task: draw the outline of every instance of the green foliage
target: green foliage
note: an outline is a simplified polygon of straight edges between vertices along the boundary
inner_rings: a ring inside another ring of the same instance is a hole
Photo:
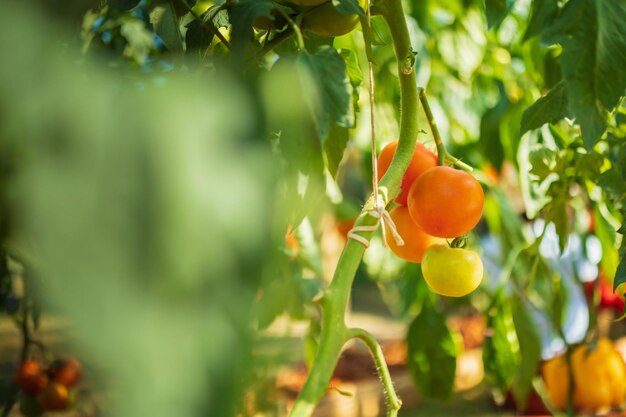
[[[451,395],[453,386],[456,367],[457,347],[454,337],[446,325],[445,316],[439,312],[433,303],[427,299],[424,303],[420,312],[410,325],[407,337],[408,349],[408,365],[417,386],[423,395],[428,397],[445,399]]]
[[[488,311],[486,325],[489,332],[482,347],[483,353],[483,361],[486,375],[494,386],[502,393],[506,393],[513,384],[514,377],[520,361],[519,347],[517,341],[514,324],[512,316],[511,307],[507,305],[505,297],[500,294],[494,298],[494,302]]]
[[[523,410],[532,386],[532,382],[537,372],[541,355],[541,340],[536,322],[535,322],[529,309],[529,305],[517,297],[513,297],[512,312],[512,316],[519,345],[519,349],[521,360],[515,374],[512,389],[518,405],[518,409]]]

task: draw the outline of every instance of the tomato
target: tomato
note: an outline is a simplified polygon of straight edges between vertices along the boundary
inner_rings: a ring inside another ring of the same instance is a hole
[[[59,359],[53,363],[50,368],[50,373],[54,381],[67,387],[71,387],[77,384],[80,380],[82,376],[82,365],[76,358],[68,357],[69,358]]]
[[[349,15],[342,15],[336,10],[331,1],[329,1],[305,13],[302,22],[302,27],[306,30],[318,36],[329,37],[340,36],[351,32],[356,26],[359,20],[357,14]],[[360,7],[365,10],[367,0],[358,0]]]
[[[319,5],[328,1],[330,2],[330,0],[289,0],[291,3],[302,6],[315,6]]]
[[[583,344],[575,349],[571,357],[571,363],[574,380],[574,405],[583,410],[593,410],[622,404],[626,399],[626,366],[623,359],[609,338],[600,338],[595,349]],[[547,361],[542,367],[542,373],[550,400],[555,407],[562,409],[566,406],[569,381],[569,370],[564,356],[560,356]]]
[[[48,378],[38,361],[28,360],[21,364],[15,376],[15,381],[19,388],[25,393],[30,395],[38,393],[44,390],[48,384]]]
[[[416,179],[409,191],[407,203],[412,218],[425,232],[433,236],[445,238],[454,238],[465,234],[474,228],[481,218],[484,202],[484,193],[480,184],[475,178],[468,173],[445,166],[437,166],[426,171]]]
[[[426,249],[436,243],[444,243],[439,239],[431,236],[422,231],[412,220],[407,208],[403,206],[399,206],[390,211],[390,215],[395,225],[398,232],[404,241],[404,246],[398,246],[394,237],[390,229],[386,226],[386,242],[393,253],[397,256],[407,261],[417,263],[421,262]]]
[[[67,387],[61,384],[53,382],[54,383],[49,384],[47,388],[37,396],[37,402],[41,408],[47,411],[58,411],[67,409],[70,404],[70,400],[69,391]]]
[[[409,190],[416,178],[429,169],[438,165],[437,156],[429,150],[422,144],[417,142],[412,158],[403,176],[401,184],[401,194],[394,200],[399,204],[406,206]],[[385,146],[382,150],[378,158],[378,180],[380,180],[387,171],[395,154],[398,144],[398,140],[394,140]]]
[[[624,310],[624,299],[622,295],[613,292],[613,288],[607,276],[602,271],[598,277],[599,281],[599,287],[600,299],[598,309],[602,310],[605,309],[613,309],[616,314],[621,314]],[[587,298],[592,300],[594,288],[594,281],[584,283],[584,287]]]
[[[427,248],[424,254],[422,262],[422,272],[426,282],[434,292],[444,296],[455,297],[460,297],[468,294],[476,289],[479,285],[483,276],[483,264],[480,258],[476,252],[466,249],[454,248],[441,244],[436,244]]]

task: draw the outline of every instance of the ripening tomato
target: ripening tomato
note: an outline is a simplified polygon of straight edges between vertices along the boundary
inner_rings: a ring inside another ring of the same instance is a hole
[[[421,265],[424,278],[431,289],[438,294],[451,297],[460,297],[468,294],[476,289],[479,285],[483,276],[483,264],[480,258],[476,252],[466,249],[454,248],[441,244],[436,244],[427,248],[424,254]]]
[[[481,218],[484,202],[484,192],[479,182],[472,176],[466,172],[445,166],[438,166],[428,170],[418,177],[410,188],[407,201],[410,214],[414,221],[427,233],[433,236],[445,238],[452,238],[464,235],[474,228]]]
[[[310,10],[303,15],[302,26],[304,29],[319,36],[326,37],[332,37],[344,35],[352,31],[356,26],[359,20],[358,15],[354,14],[350,15],[344,15],[338,12],[331,1],[327,1],[319,6]],[[364,11],[366,8],[366,0],[358,0],[359,5]],[[306,3],[314,3],[314,1],[310,0]]]
[[[390,229],[386,225],[386,242],[393,253],[397,256],[407,261],[417,263],[421,262],[426,249],[436,243],[444,243],[443,240],[431,236],[422,231],[412,220],[407,208],[403,206],[399,206],[390,211],[390,215],[395,225],[398,232],[404,241],[404,245],[399,247]]]
[[[82,365],[76,358],[68,357],[55,361],[50,368],[50,374],[54,381],[67,387],[71,387],[77,384],[80,380],[82,376]]]
[[[409,190],[416,179],[423,173],[429,169],[438,165],[437,156],[422,144],[417,142],[412,158],[403,176],[401,184],[401,194],[396,198],[395,202],[402,205],[406,205]],[[398,144],[398,140],[394,140],[385,146],[382,150],[378,158],[378,180],[380,180],[387,171],[396,152]]]
[[[37,402],[42,409],[48,411],[59,411],[67,409],[70,404],[70,397],[68,388],[60,383],[53,382],[48,385],[48,387],[37,396]]]
[[[15,381],[18,387],[26,394],[32,395],[40,392],[44,390],[48,384],[48,378],[46,374],[39,363],[39,362],[32,360],[27,360],[21,364],[15,376]]]

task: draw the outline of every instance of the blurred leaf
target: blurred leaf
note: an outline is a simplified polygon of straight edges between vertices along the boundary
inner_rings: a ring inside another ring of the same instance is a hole
[[[331,121],[340,127],[348,128],[353,127],[355,121],[352,103],[352,85],[346,73],[346,66],[343,60],[336,50],[329,46],[322,46],[312,55],[304,52],[299,54],[298,60],[301,65],[309,71],[313,79],[315,89],[311,89],[308,94],[319,94],[319,105],[314,107],[317,121],[316,125],[320,138],[325,139],[329,130]]]
[[[214,37],[213,33],[205,27],[203,27],[202,20],[195,19],[187,25],[187,31],[185,37],[185,41],[187,50],[196,49],[200,49],[207,48],[211,43]]]
[[[553,172],[556,167],[556,160],[558,153],[545,147],[540,147],[532,150],[529,155],[529,161],[533,168],[528,172],[531,174],[537,176],[540,182],[544,180]]]
[[[602,249],[601,267],[608,276],[615,276],[619,261],[618,251],[616,247],[616,232],[603,216],[598,204],[597,203],[593,209],[593,213],[595,228],[595,235],[600,241]]]
[[[555,196],[545,209],[547,210],[546,217],[546,221],[551,222],[555,225],[556,232],[559,238],[559,246],[562,253],[567,245],[570,231],[570,220],[568,214],[568,200],[566,196]]]
[[[512,299],[512,316],[519,345],[519,351],[521,355],[521,362],[517,368],[512,389],[514,395],[518,406],[518,410],[524,410],[532,385],[532,381],[536,374],[538,369],[541,356],[541,337],[539,333],[538,326],[533,317],[530,311],[530,306],[515,295]]]
[[[427,297],[420,312],[410,325],[407,337],[408,349],[408,365],[415,383],[423,395],[427,397],[442,399],[448,398],[452,393],[456,367],[457,347],[451,332],[447,326],[445,316],[437,311],[433,303]]]
[[[168,49],[173,52],[182,52],[183,48],[183,40],[179,29],[178,20],[176,13],[171,2],[169,2],[155,7],[150,13],[150,22],[153,26],[156,33],[163,41]]]
[[[142,0],[107,0],[107,4],[111,6],[124,11],[128,11],[136,7],[141,1]]]
[[[155,46],[153,34],[147,29],[143,21],[135,19],[124,19],[121,24],[120,33],[126,40],[127,44],[124,50],[124,56],[134,59],[140,65],[144,64],[154,46]]]
[[[487,315],[487,319],[486,326],[489,332],[485,339],[483,346],[483,360],[485,372],[495,385],[502,393],[506,393],[512,385],[513,380],[519,363],[519,348],[515,342],[515,329],[510,307],[502,296],[496,296],[496,300]]]
[[[555,86],[544,96],[539,99],[525,110],[522,117],[522,121],[520,131],[520,135],[530,130],[540,127],[546,123],[555,123],[565,117],[570,117],[570,111],[568,107],[567,92],[567,85],[565,81],[561,81]]]
[[[327,167],[333,178],[336,176],[338,167],[343,157],[345,149],[349,139],[349,131],[347,128],[338,126],[331,122],[329,131],[323,146],[326,157]]]
[[[353,14],[364,15],[364,12],[357,1],[358,0],[332,0],[333,5],[340,14],[345,15],[351,15]]]
[[[557,16],[559,11],[558,2],[557,0],[533,0],[532,2],[530,18],[523,40],[526,41],[531,38],[540,34],[549,27]]]
[[[484,0],[485,11],[488,27],[490,30],[494,27],[499,25],[509,12],[510,9],[514,3],[514,0]]]
[[[596,59],[595,89],[598,98],[606,109],[612,110],[617,104],[620,98],[626,95],[626,52],[626,32],[625,28],[626,16],[626,3],[622,0],[605,0],[595,3],[598,15],[598,26]]]
[[[617,292],[619,286],[626,283],[626,244],[622,244],[622,248],[620,252],[620,262],[617,268],[616,274],[614,279],[613,288],[613,292]],[[624,289],[622,289],[622,294],[624,293]]]

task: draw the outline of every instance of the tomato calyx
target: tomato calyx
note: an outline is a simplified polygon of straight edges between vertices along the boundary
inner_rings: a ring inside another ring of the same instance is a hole
[[[468,242],[468,240],[467,235],[463,235],[453,239],[452,241],[448,243],[451,248],[455,248],[462,249],[466,247]]]

